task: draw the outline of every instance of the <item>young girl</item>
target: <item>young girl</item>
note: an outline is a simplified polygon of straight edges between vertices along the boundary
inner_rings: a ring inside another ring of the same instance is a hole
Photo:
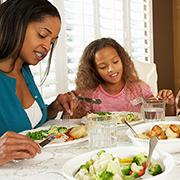
[[[85,49],[81,58],[76,81],[76,90],[74,93],[77,95],[87,96],[91,98],[96,98],[101,99],[102,103],[100,104],[92,104],[80,102],[77,109],[74,113],[73,117],[81,117],[89,112],[110,111],[124,111],[139,112],[142,104],[133,105],[137,98],[143,97],[145,100],[153,96],[150,87],[144,82],[139,79],[133,63],[131,59],[123,47],[114,40],[110,38],[103,38],[94,41],[89,44]],[[161,99],[165,99],[167,104],[170,103],[174,108],[174,97],[172,91],[166,90],[161,90],[158,95]],[[170,114],[174,114],[174,110],[167,113]],[[170,94],[172,95],[171,99],[167,98]]]
[[[112,111],[124,111],[139,112],[141,107],[141,103],[136,105],[132,102],[134,102],[142,97],[146,100],[147,99],[153,96],[150,87],[144,82],[140,80],[138,76],[133,63],[130,57],[123,47],[114,40],[110,38],[101,38],[103,39],[98,39],[90,43],[85,49],[81,58],[76,81],[76,91],[73,92],[77,95],[80,95],[92,98],[96,98],[101,99],[102,103],[100,104],[92,104],[88,103],[80,102],[76,111],[73,116],[76,117],[81,117],[85,115],[89,112]],[[160,93],[161,98],[164,98],[168,92],[164,91],[167,93]]]

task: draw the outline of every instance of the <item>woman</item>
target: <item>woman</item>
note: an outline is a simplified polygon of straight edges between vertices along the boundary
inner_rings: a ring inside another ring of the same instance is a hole
[[[0,164],[2,164],[16,158],[26,158],[33,157],[38,152],[40,152],[39,146],[26,137],[8,131],[18,132],[38,127],[44,123],[49,119],[56,117],[58,112],[70,107],[72,107],[72,101],[68,104],[69,100],[67,96],[58,95],[54,102],[49,105],[45,105],[43,100],[34,81],[30,70],[29,65],[37,65],[50,51],[49,64],[50,64],[55,42],[57,41],[59,32],[61,27],[61,19],[57,9],[47,0],[8,0],[0,5],[0,85],[1,92],[0,95],[0,137],[0,150],[1,154],[0,159]],[[61,104],[61,99],[65,99],[66,104]],[[9,156],[9,155],[14,153],[16,155]],[[1,160],[5,156],[5,161]],[[49,72],[49,66],[46,71]],[[48,73],[44,75],[47,76]]]

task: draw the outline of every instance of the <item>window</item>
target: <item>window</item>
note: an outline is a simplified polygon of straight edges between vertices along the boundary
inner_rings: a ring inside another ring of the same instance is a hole
[[[60,35],[60,39],[56,48],[55,54],[53,58],[50,73],[44,84],[40,89],[46,101],[51,101],[58,93],[67,91],[75,88],[75,79],[80,57],[85,46],[95,39],[103,37],[111,37],[117,40],[128,52],[132,59],[142,61],[152,62],[153,57],[152,46],[152,22],[151,24],[152,14],[151,12],[152,8],[151,0],[113,0],[109,1],[99,0],[91,0],[87,1],[83,0],[50,0],[59,10],[62,18],[62,29]],[[42,72],[45,67],[45,60],[35,72],[35,77],[39,79],[42,77]]]
[[[96,38],[105,37],[111,37],[115,39],[127,50],[131,57],[135,60],[151,62],[152,60],[152,51],[151,10],[151,0],[113,0],[109,1],[99,0],[100,1],[94,0],[85,1],[83,0],[64,0],[64,21],[65,25],[66,39],[65,44],[67,48],[67,54],[66,54],[68,73],[67,71],[68,81],[68,89],[70,90],[74,88],[74,84],[75,76],[79,62],[80,57],[85,46],[89,43]]]
[[[152,1],[150,0],[94,0],[48,0],[51,2],[58,8],[62,18],[62,28],[60,34],[60,38],[56,46],[53,56],[50,72],[44,84],[38,87],[47,103],[51,102],[59,93],[74,89],[75,85],[74,82],[80,57],[85,46],[95,39],[103,37],[111,37],[117,40],[128,52],[132,59],[142,61],[152,62],[153,56],[152,45],[152,22],[151,24],[152,16]],[[39,84],[45,70],[47,62],[45,60],[33,68],[32,69],[37,84]]]

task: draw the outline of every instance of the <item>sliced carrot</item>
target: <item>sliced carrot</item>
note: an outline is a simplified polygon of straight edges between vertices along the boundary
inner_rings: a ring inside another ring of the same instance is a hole
[[[139,177],[143,175],[145,173],[145,169],[143,169],[139,171],[138,174]]]
[[[63,134],[59,133],[54,137],[59,138],[63,137],[62,136],[62,135]]]
[[[75,139],[71,136],[65,141],[71,141]]]

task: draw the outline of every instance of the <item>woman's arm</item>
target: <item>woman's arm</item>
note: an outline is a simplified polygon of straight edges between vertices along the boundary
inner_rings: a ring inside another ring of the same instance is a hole
[[[56,117],[58,113],[62,111],[68,113],[71,117],[73,114],[73,113],[78,105],[78,98],[77,100],[76,95],[72,92],[68,92],[64,94],[59,94],[55,100],[55,101],[52,102],[48,107],[48,119],[52,119]]]

